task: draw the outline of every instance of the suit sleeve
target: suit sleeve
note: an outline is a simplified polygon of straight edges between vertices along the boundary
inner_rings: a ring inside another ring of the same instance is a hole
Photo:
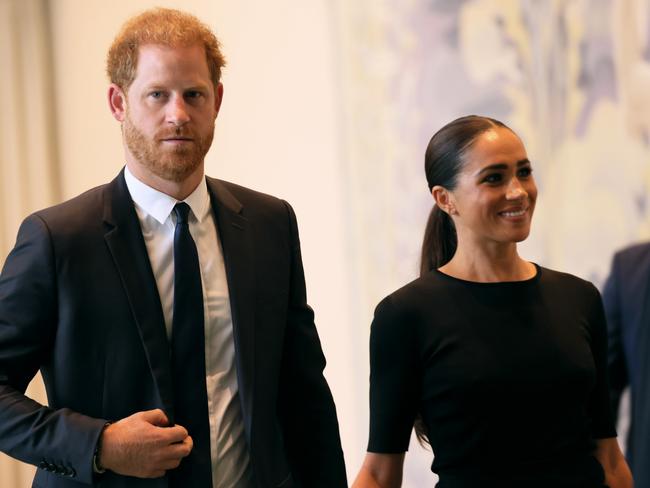
[[[50,234],[43,220],[35,214],[25,220],[21,226],[15,247],[8,256],[0,276],[0,450],[17,459],[69,478],[86,483],[92,483],[92,455],[105,421],[88,417],[67,409],[55,409],[44,406],[24,395],[27,386],[40,367],[50,361],[62,359],[50,357],[56,334],[57,312],[57,294],[55,260]]]
[[[603,301],[607,323],[608,346],[607,357],[610,386],[610,394],[612,407],[612,411],[617,415],[622,394],[629,382],[623,346],[623,339],[621,327],[621,307],[618,275],[619,271],[619,256],[617,253],[613,260],[610,274],[605,284],[603,291]]]
[[[288,313],[283,354],[280,399],[280,409],[284,430],[284,439],[295,480],[300,487],[311,488],[347,488],[345,468],[340,441],[338,421],[332,396],[323,374],[326,363],[314,322],[314,315],[306,300],[306,291],[296,218],[292,209],[285,201],[291,234],[291,276]]]

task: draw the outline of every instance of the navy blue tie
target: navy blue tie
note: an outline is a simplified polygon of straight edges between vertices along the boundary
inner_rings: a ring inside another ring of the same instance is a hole
[[[169,472],[171,488],[208,488],[212,487],[209,420],[206,384],[204,323],[203,299],[199,260],[196,246],[189,230],[188,219],[191,208],[183,201],[174,207],[176,222],[174,238],[174,298],[171,349],[171,360],[174,391],[174,405],[175,415],[174,422],[186,428],[193,440],[194,446],[190,455],[182,460],[178,468]]]

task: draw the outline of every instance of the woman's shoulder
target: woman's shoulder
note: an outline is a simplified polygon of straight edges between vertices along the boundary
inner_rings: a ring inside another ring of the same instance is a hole
[[[440,310],[440,294],[442,290],[435,277],[426,275],[418,278],[402,286],[382,299],[375,308],[371,329],[371,349],[376,350],[386,347],[392,351],[405,349],[407,350],[418,349],[426,337],[437,334],[437,317],[446,316],[445,312]]]
[[[384,317],[389,317],[393,319],[415,319],[419,317],[430,317],[432,311],[438,310],[445,302],[445,296],[450,293],[449,287],[440,278],[436,272],[431,272],[419,277],[404,285],[389,294],[380,301],[375,310],[375,319],[379,316]]]
[[[445,290],[445,282],[439,278],[439,273],[432,271],[421,276],[403,285],[388,295],[380,302],[389,301],[395,305],[408,307],[424,303],[431,303],[432,299],[435,299],[435,295]]]
[[[583,294],[591,296],[598,291],[594,284],[587,280],[572,274],[540,266],[538,266],[540,274],[540,285],[558,294],[568,294],[572,295],[579,294]]]

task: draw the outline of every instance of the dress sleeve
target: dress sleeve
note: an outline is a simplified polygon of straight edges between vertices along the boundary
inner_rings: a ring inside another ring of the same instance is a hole
[[[408,450],[411,431],[418,408],[420,393],[420,374],[418,370],[418,356],[413,325],[406,314],[397,310],[389,296],[377,306],[370,333],[370,430],[368,451],[378,453],[400,453]]]
[[[593,438],[598,439],[616,437],[616,431],[611,408],[607,364],[607,328],[602,299],[597,289],[593,286],[593,297],[590,321],[591,339],[591,346],[596,372],[596,385],[591,395],[588,407],[588,413],[591,419],[591,433]]]

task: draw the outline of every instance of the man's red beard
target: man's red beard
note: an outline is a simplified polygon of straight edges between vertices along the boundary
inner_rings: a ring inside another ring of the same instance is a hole
[[[136,127],[127,111],[122,129],[128,149],[137,160],[141,164],[157,176],[167,181],[182,182],[200,166],[212,143],[214,132],[214,126],[204,137],[200,136],[184,126],[159,131],[150,139]],[[168,147],[162,140],[176,137],[191,138],[191,142]]]

